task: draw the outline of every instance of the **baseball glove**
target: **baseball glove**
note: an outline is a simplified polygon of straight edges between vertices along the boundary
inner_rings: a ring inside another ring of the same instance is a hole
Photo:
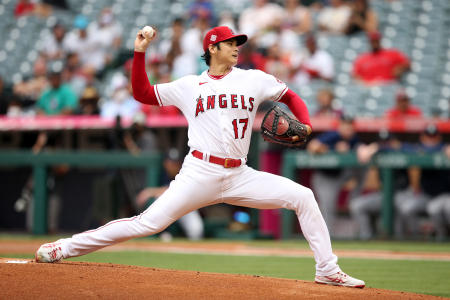
[[[279,144],[290,147],[297,147],[303,145],[307,141],[308,131],[306,125],[291,117],[284,111],[275,105],[264,116],[261,126],[261,134],[265,141]]]

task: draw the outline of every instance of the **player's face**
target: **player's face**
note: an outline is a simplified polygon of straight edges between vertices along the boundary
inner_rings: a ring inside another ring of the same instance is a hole
[[[233,66],[237,64],[238,58],[238,54],[239,50],[237,45],[237,41],[235,39],[231,39],[220,43],[220,50],[217,51],[217,56],[218,62],[227,63],[225,64],[233,65]]]

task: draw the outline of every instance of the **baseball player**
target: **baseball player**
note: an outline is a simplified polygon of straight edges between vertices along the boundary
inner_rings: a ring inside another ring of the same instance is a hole
[[[199,75],[190,75],[169,83],[150,85],[145,70],[145,53],[154,36],[147,31],[139,31],[136,36],[132,75],[132,85],[135,99],[145,104],[164,106],[174,105],[182,111],[188,122],[188,144],[190,151],[184,160],[182,168],[169,187],[150,207],[138,216],[112,221],[102,227],[75,235],[73,237],[42,245],[36,252],[36,262],[56,262],[62,259],[83,255],[132,238],[156,234],[187,213],[205,206],[220,203],[263,209],[274,209],[283,208],[292,210],[296,213],[304,235],[313,251],[316,264],[316,274],[315,279],[317,283],[361,288],[365,286],[364,281],[353,278],[341,271],[337,263],[337,257],[333,254],[328,230],[311,190],[286,178],[252,169],[246,165],[252,127],[258,106],[265,100],[281,101],[287,105],[299,121],[307,125],[309,135],[311,131],[308,111],[304,102],[281,81],[259,70],[244,70],[234,67],[238,59],[239,46],[246,42],[248,36],[234,34],[227,26],[212,28],[203,39],[204,59],[210,69]]]

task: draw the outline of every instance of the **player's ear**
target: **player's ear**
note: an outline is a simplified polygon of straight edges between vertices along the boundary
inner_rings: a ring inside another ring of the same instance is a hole
[[[212,44],[211,43],[208,47],[208,49],[210,53],[211,54],[215,54],[217,52],[218,48],[216,45]]]

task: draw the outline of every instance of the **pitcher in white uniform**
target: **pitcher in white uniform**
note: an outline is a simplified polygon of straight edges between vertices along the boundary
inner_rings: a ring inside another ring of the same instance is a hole
[[[148,209],[138,216],[113,221],[99,228],[78,234],[73,237],[42,245],[36,253],[36,262],[55,262],[65,258],[79,256],[133,238],[152,235],[161,232],[172,223],[189,212],[212,204],[223,203],[261,209],[272,209],[283,208],[292,210],[296,213],[304,235],[313,251],[316,264],[316,283],[363,288],[365,283],[342,272],[337,263],[337,257],[333,254],[328,230],[311,190],[286,178],[252,169],[246,165],[246,161],[255,114],[259,105],[266,100],[279,101],[288,105],[294,115],[311,130],[308,111],[302,99],[277,78],[258,70],[243,70],[235,67],[238,57],[239,46],[246,42],[247,36],[234,34],[227,26],[211,28],[203,40],[204,58],[210,69],[199,75],[190,75],[169,83],[150,85],[145,72],[145,53],[153,37],[141,31],[136,35],[132,75],[132,85],[135,99],[145,104],[165,106],[174,105],[182,111],[188,122],[189,153],[185,158],[181,171],[171,183],[167,191],[156,200]]]

